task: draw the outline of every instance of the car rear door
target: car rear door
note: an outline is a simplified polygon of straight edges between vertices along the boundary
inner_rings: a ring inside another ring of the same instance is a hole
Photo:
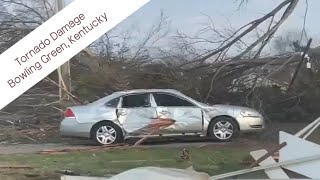
[[[191,133],[202,131],[203,126],[202,123],[202,110],[194,104],[187,100],[183,98],[173,94],[165,93],[152,93],[152,97],[156,103],[157,106],[156,109],[158,117],[169,118],[175,120],[175,124],[163,129],[162,133]]]
[[[157,116],[156,108],[151,106],[150,99],[150,94],[148,93],[142,93],[138,94],[132,94],[121,97],[120,107],[117,110],[117,115],[119,122],[122,126],[129,136],[134,136],[148,134],[149,132],[148,126],[149,126],[153,119],[155,119]]]

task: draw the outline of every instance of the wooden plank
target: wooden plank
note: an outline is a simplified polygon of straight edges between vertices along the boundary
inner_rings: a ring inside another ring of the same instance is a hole
[[[254,167],[267,158],[271,156],[275,153],[279,151],[281,149],[287,145],[286,142],[284,142],[282,143],[274,149],[268,152],[266,150],[266,152],[263,156],[258,159],[255,159],[257,160],[253,163],[252,163],[250,167],[252,167],[250,168]]]
[[[290,179],[286,173],[279,167],[279,168],[270,169],[266,169],[265,172],[271,180],[272,179]],[[251,155],[256,161],[262,157],[266,154],[268,153],[268,151],[264,149],[260,150],[250,152]],[[259,161],[259,165],[264,166],[278,163],[270,156],[267,157],[267,158],[260,162]]]

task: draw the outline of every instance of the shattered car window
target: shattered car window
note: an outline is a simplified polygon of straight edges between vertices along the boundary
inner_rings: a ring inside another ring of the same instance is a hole
[[[178,97],[166,94],[158,93],[154,93],[153,95],[158,106],[168,106],[166,107],[173,106],[196,106],[188,101],[178,98]]]
[[[123,97],[122,106],[123,108],[127,108],[142,107],[146,107],[150,106],[149,97],[149,95],[147,94],[141,94],[137,95],[131,95]]]

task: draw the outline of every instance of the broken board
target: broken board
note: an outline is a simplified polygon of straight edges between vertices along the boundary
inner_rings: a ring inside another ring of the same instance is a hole
[[[267,174],[270,179],[290,179],[286,173],[279,167],[272,169],[268,169],[264,170],[266,174]],[[269,152],[266,151],[268,150],[262,149],[261,150],[253,151],[250,152],[250,155],[256,160],[257,160]],[[264,160],[263,161],[259,163],[259,165],[264,166],[278,163],[270,156]]]
[[[314,143],[300,138],[290,134],[280,131],[280,137],[279,139],[280,143],[285,142],[287,143],[287,146],[283,148],[279,151],[279,163],[287,161],[305,158],[320,155],[320,145]],[[316,178],[316,179],[320,177],[320,159],[314,159],[309,161],[298,163],[282,166],[287,169],[308,177],[311,178]]]

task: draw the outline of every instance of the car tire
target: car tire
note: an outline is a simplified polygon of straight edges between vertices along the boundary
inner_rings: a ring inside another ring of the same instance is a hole
[[[121,128],[115,124],[111,122],[102,122],[95,125],[92,130],[92,137],[98,145],[112,145],[116,144],[124,142],[123,141],[123,134]]]
[[[225,142],[229,141],[239,136],[239,128],[237,124],[233,118],[229,117],[216,117],[218,118],[214,118],[210,123],[208,127],[208,136],[214,139],[215,140]]]

